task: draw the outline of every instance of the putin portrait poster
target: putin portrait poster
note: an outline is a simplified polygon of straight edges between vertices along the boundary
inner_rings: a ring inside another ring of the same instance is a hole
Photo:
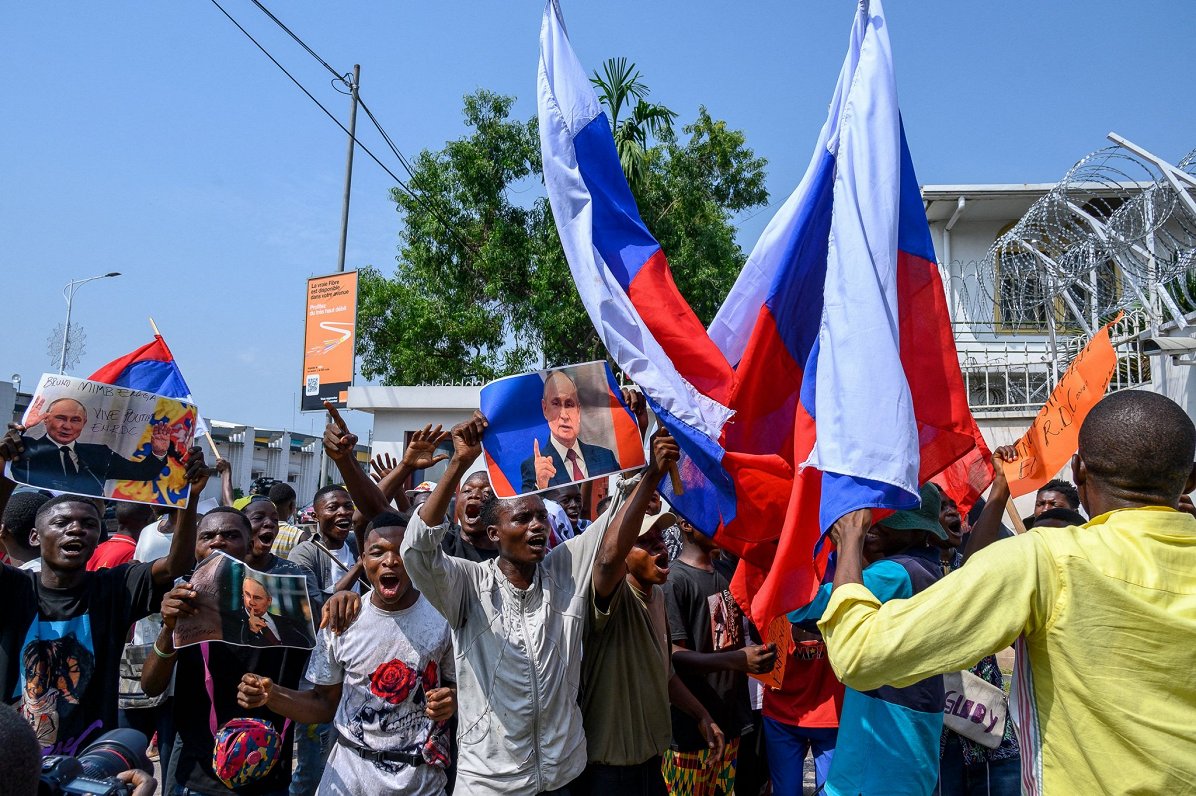
[[[602,477],[644,466],[645,456],[636,419],[625,403],[608,364],[604,360],[502,378],[486,385],[481,392],[480,409],[490,422],[482,443],[492,487],[499,498],[531,493]]]
[[[193,405],[164,396],[68,376],[44,374],[21,422],[22,454],[6,465],[5,475],[18,483],[53,491],[179,508],[185,507],[190,491],[182,459],[193,439],[197,415]]]

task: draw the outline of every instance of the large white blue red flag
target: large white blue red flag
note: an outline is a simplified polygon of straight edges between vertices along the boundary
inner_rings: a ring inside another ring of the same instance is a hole
[[[642,388],[682,447],[685,493],[665,495],[682,515],[742,558],[735,593],[760,623],[806,601],[819,581],[824,553],[815,554],[822,532],[846,512],[860,508],[895,510],[918,505],[918,485],[983,445],[968,409],[928,227],[903,132],[884,13],[879,0],[859,2],[847,54],[812,161],[798,187],[767,227],[708,333],[701,333],[673,282],[663,255],[640,219],[621,172],[607,121],[567,40],[556,1],[549,0],[541,33],[539,110],[545,178],[561,238],[586,308],[614,359]],[[704,399],[732,416],[722,424],[696,423]],[[670,378],[641,381],[641,357]],[[658,347],[625,353],[648,337]]]

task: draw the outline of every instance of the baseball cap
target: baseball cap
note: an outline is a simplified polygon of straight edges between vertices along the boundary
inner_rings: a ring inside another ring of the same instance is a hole
[[[655,515],[645,515],[642,521],[639,535],[642,535],[657,527],[664,530],[676,524],[677,520],[676,515],[670,512],[664,511]]]
[[[419,493],[430,493],[436,488],[436,482],[428,481],[423,481],[413,489],[404,491],[409,500]]]
[[[892,530],[911,531],[925,531],[933,534],[941,539],[946,539],[948,535],[938,519],[941,506],[941,496],[937,487],[929,482],[920,488],[921,506],[915,510],[898,511],[886,518],[879,520],[877,524]]]

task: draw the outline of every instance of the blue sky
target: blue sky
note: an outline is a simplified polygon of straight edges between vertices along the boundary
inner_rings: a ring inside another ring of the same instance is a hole
[[[75,316],[87,332],[87,352],[75,372],[83,374],[149,340],[148,314],[155,316],[206,415],[309,431],[319,416],[297,414],[305,278],[335,270],[345,149],[344,135],[206,0],[183,3],[71,3],[8,3],[0,31],[0,65],[6,75],[4,124],[0,126],[0,252],[11,318],[0,353],[0,374],[21,373],[26,388],[52,366],[45,340],[65,312],[60,290],[66,281],[116,269],[125,276],[87,285],[76,295]],[[1138,3],[1017,1],[982,4],[943,0],[891,0],[886,4],[908,137],[921,183],[1051,182],[1113,130],[1174,161],[1196,145],[1190,38],[1191,4],[1180,0]],[[791,191],[808,161],[843,55],[855,5],[850,0],[740,3],[563,0],[577,54],[591,69],[608,56],[625,55],[638,64],[656,99],[691,121],[699,104],[746,133],[749,144],[768,160],[768,186],[775,204]],[[518,96],[518,117],[533,115],[540,2],[274,2],[269,7],[340,71],[362,64],[362,95],[407,156],[462,135],[461,96],[480,87]],[[400,219],[388,197],[390,178],[359,152],[355,173],[347,265],[393,269]],[[246,0],[221,2],[343,120],[349,103],[329,85],[329,76]],[[748,250],[770,213],[742,220],[741,243]],[[383,147],[362,116],[359,135],[381,155]],[[357,429],[369,426],[365,417],[348,416]]]

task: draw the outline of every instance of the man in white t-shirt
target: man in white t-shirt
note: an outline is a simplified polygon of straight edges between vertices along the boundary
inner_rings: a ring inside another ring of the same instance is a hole
[[[144,528],[139,536],[135,550],[133,560],[139,562],[150,562],[166,556],[169,551],[173,536],[173,519],[172,512],[163,512],[157,520]]]
[[[271,680],[247,673],[242,679],[237,700],[245,708],[266,707],[299,723],[335,722],[336,739],[319,785],[318,794],[353,794],[357,796],[399,793],[424,796],[443,793],[447,782],[445,770],[449,763],[447,723],[455,709],[455,670],[449,623],[413,587],[399,554],[404,531],[402,516],[387,511],[377,516],[367,530],[362,561],[372,589],[362,603],[359,617],[339,636],[327,628],[321,630],[305,676],[315,685],[312,691],[298,691],[275,685]]]

